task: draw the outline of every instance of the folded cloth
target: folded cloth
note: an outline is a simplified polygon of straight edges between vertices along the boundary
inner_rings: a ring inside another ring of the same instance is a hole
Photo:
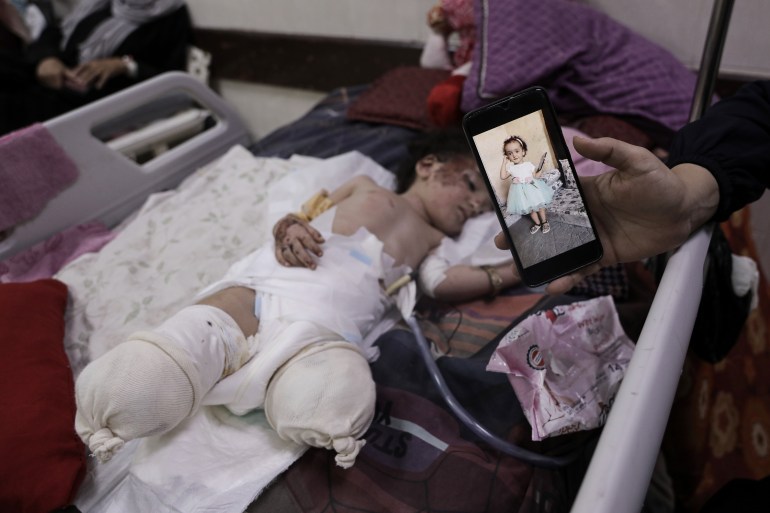
[[[68,263],[85,253],[97,252],[118,234],[109,229],[101,222],[95,220],[68,228],[29,248],[5,260],[0,262],[0,283],[19,282],[28,282],[51,277]]]
[[[35,217],[50,200],[75,181],[79,172],[75,164],[45,127],[39,123],[3,136],[0,140],[0,230],[4,230]]]

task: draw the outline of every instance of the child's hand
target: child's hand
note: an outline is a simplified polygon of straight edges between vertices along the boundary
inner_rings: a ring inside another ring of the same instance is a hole
[[[294,215],[290,214],[280,220],[274,227],[275,257],[279,264],[289,267],[304,267],[310,269],[316,269],[315,257],[321,257],[323,252],[320,246],[325,240],[321,234],[307,222]]]

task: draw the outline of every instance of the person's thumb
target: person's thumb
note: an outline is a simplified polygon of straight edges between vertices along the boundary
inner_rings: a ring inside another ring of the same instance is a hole
[[[578,136],[574,136],[573,144],[577,152],[588,159],[600,162],[615,169],[619,169],[625,167],[631,158],[633,158],[636,147],[627,143],[611,138],[606,137],[595,139],[591,139]]]

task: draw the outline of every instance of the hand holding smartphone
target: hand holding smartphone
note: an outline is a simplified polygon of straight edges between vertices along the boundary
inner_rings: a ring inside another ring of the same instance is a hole
[[[574,171],[574,165],[546,91],[540,87],[533,87],[504,98],[466,114],[463,120],[463,128],[481,171],[497,215],[523,282],[530,287],[539,286],[597,261],[602,257],[602,247]]]

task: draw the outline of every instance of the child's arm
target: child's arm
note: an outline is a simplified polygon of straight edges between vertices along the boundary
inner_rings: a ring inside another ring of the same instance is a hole
[[[300,212],[287,214],[276,223],[273,229],[275,247],[274,249],[276,260],[282,265],[289,267],[305,267],[311,269],[316,269],[315,258],[323,256],[323,252],[320,245],[326,240],[309,222],[325,211],[349,197],[357,191],[377,187],[376,183],[368,176],[360,175],[349,180],[329,194],[324,188],[303,204]]]
[[[506,159],[504,156],[503,158],[500,171],[500,179],[502,180],[506,179],[508,174],[505,168],[506,166]]]
[[[456,302],[487,297],[492,297],[505,288],[518,284],[520,280],[511,262],[495,266],[450,265],[446,260],[435,255],[429,255],[419,269],[419,280],[420,288],[429,296],[443,301]]]
[[[434,291],[434,298],[450,302],[456,302],[495,296],[503,289],[519,283],[520,279],[514,271],[515,267],[510,262],[502,265],[481,267],[465,265],[456,265],[447,269],[445,279],[438,284]]]
[[[373,179],[366,175],[359,175],[352,178],[328,195],[329,198],[334,206],[355,193],[360,191],[374,189],[379,187]]]
[[[533,174],[535,178],[540,178],[541,175],[544,169],[544,164],[548,153],[544,152],[534,173]]]

